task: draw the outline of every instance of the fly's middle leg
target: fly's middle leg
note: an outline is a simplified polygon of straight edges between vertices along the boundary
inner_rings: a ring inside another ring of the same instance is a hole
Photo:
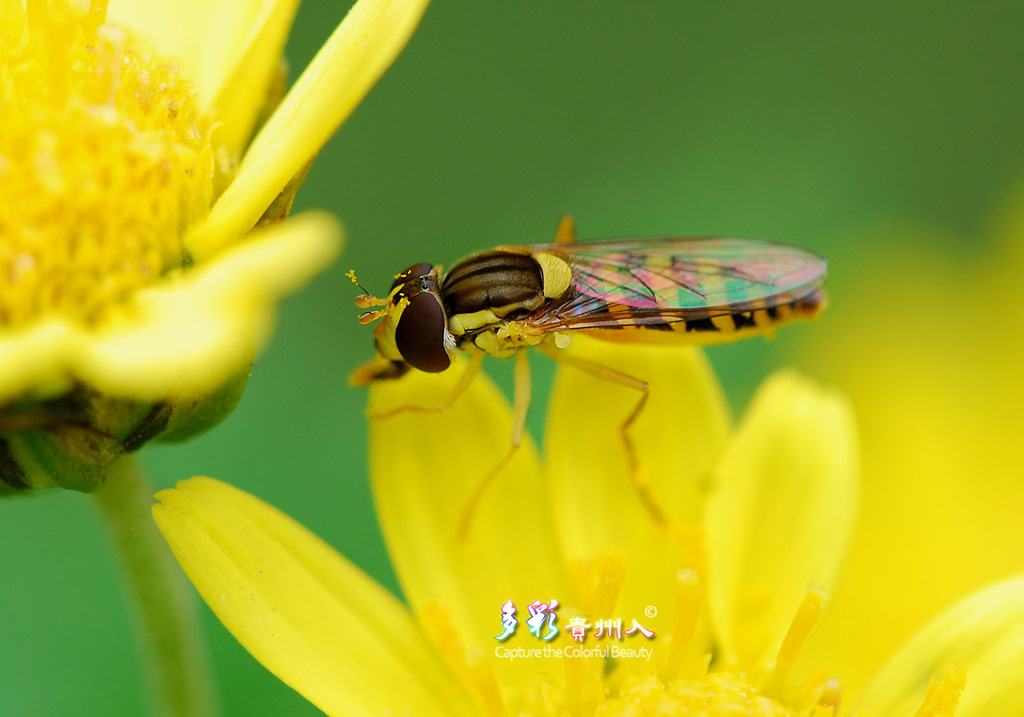
[[[460,543],[466,543],[473,518],[482,497],[495,479],[512,459],[520,447],[524,433],[531,396],[531,381],[527,351],[521,350],[517,353],[514,371],[513,423],[511,440],[508,452],[482,479],[468,499],[460,518],[457,536]]]
[[[630,428],[643,411],[649,396],[649,386],[647,382],[598,363],[562,352],[552,345],[545,343],[540,346],[542,351],[556,361],[576,368],[600,379],[637,390],[640,394],[638,401],[620,426],[619,432],[624,445],[631,481],[639,499],[655,523],[661,526],[667,525],[668,521],[664,512],[652,494],[647,477],[630,434]]]

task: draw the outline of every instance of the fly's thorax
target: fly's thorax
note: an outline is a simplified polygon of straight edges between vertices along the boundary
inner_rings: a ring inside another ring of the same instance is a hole
[[[454,266],[445,279],[441,291],[449,316],[472,315],[483,310],[489,310],[499,317],[503,317],[516,310],[535,310],[545,300],[561,296],[570,287],[571,269],[565,260],[553,254],[542,252],[533,253],[523,250],[498,249],[471,257]]]
[[[544,296],[549,299],[554,299],[563,296],[570,287],[572,278],[572,270],[568,262],[563,258],[547,252],[538,252],[533,255],[540,266],[542,271]]]
[[[508,333],[497,329],[509,318],[524,315],[538,309],[549,299],[561,296],[570,287],[571,269],[566,261],[552,254],[505,250],[496,250],[468,258],[453,267],[442,285],[441,293],[449,318],[449,329],[455,337],[480,333],[485,329],[494,328],[489,333],[497,335]],[[479,343],[491,344],[494,338],[484,336],[473,342],[493,354]]]

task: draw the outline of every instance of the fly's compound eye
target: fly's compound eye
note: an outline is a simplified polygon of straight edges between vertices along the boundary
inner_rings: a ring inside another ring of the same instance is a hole
[[[392,291],[397,287],[402,284],[408,283],[416,278],[428,275],[433,271],[433,265],[429,263],[419,263],[408,268],[396,276],[389,290]]]
[[[432,292],[423,292],[414,296],[401,314],[395,332],[395,343],[404,360],[418,370],[433,373],[444,371],[450,366],[451,360],[445,348],[444,341],[446,322],[444,310],[439,299]]]

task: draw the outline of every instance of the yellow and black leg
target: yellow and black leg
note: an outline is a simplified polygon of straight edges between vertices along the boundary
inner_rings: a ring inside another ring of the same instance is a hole
[[[639,399],[620,427],[620,433],[625,449],[631,481],[639,499],[655,523],[661,526],[667,525],[667,517],[652,494],[646,475],[629,432],[632,425],[643,411],[649,396],[649,387],[647,382],[598,363],[563,352],[550,343],[540,344],[541,350],[557,362],[576,368],[600,379],[637,390],[641,394]]]
[[[555,239],[555,243],[571,243],[575,241],[575,229],[574,220],[571,215],[566,214],[562,216],[556,231]]]
[[[531,379],[527,351],[521,350],[517,353],[514,371],[514,389],[512,434],[509,450],[497,465],[480,481],[467,501],[460,518],[457,535],[460,543],[464,543],[467,539],[474,514],[481,499],[494,480],[511,460],[519,449],[524,434],[527,415],[531,397]]]

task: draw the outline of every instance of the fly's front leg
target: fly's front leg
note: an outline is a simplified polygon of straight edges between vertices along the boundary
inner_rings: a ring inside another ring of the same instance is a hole
[[[401,406],[387,411],[375,412],[367,412],[367,417],[372,420],[382,420],[404,412],[425,413],[441,413],[448,409],[465,391],[479,372],[483,361],[484,352],[476,351],[451,392],[437,406],[423,406],[410,404]]]
[[[460,518],[457,537],[460,543],[464,543],[468,537],[470,527],[479,502],[494,480],[511,460],[521,445],[531,397],[531,380],[527,354],[527,350],[523,349],[517,353],[514,375],[513,425],[510,447],[508,451],[498,464],[480,481],[467,501]]]
[[[634,444],[629,434],[629,430],[644,408],[649,396],[649,387],[647,382],[616,370],[589,360],[563,353],[549,343],[544,343],[540,345],[542,351],[556,361],[574,367],[598,378],[639,391],[641,395],[635,406],[620,427],[620,434],[625,448],[631,481],[639,499],[656,524],[663,526],[667,524],[666,515],[654,498]]]

